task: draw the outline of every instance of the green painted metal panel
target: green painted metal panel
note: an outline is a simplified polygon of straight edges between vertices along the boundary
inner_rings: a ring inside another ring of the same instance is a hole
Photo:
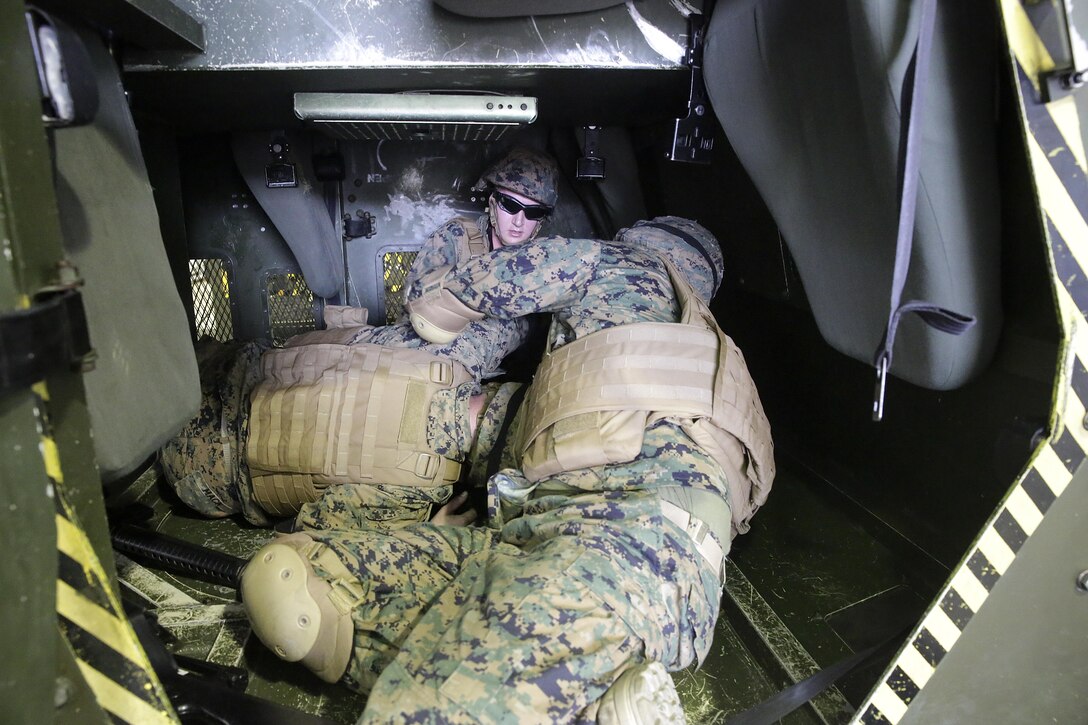
[[[0,630],[0,697],[0,721],[15,723],[42,723],[52,719],[56,637],[54,583],[57,564],[51,491],[39,445],[37,404],[31,390],[0,391],[0,544],[7,554],[0,559],[0,617],[5,624]],[[6,0],[0,3],[0,85],[5,90],[0,99],[0,314],[25,306],[19,302],[29,280],[40,278],[41,269],[20,253],[24,247],[35,246],[36,234],[57,235],[56,216],[38,202],[49,178],[35,88],[35,75],[23,20],[23,3]]]

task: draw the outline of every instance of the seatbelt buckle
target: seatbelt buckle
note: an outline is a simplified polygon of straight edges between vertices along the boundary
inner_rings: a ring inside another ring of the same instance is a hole
[[[874,390],[874,394],[872,414],[872,420],[879,423],[882,419],[884,410],[884,402],[886,387],[886,382],[888,367],[888,360],[887,355],[883,354],[880,357],[876,366],[876,380]]]

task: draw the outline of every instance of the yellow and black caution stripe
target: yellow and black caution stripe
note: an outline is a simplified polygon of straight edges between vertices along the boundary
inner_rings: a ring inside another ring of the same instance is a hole
[[[59,563],[56,584],[56,608],[59,626],[74,655],[79,668],[102,709],[117,723],[151,724],[179,722],[159,681],[107,578],[104,570],[66,495],[57,447],[51,433],[47,412],[48,393],[43,383],[34,387],[39,399],[38,407],[42,432],[41,447],[46,469],[55,496],[58,559]]]
[[[1067,361],[1057,378],[1050,422],[1051,438],[1039,447],[1030,464],[983,529],[968,553],[889,668],[884,679],[857,711],[854,721],[867,724],[898,723],[994,588],[1055,501],[1063,493],[1088,452],[1088,336],[1085,332],[1088,298],[1088,181],[1079,120],[1072,96],[1043,104],[1038,86],[1040,74],[1054,68],[1049,37],[1038,28],[1053,29],[1053,4],[1034,3],[1027,10],[1020,0],[1001,0],[1001,9],[1020,101],[1024,135],[1030,159],[1044,231],[1051,250],[1053,286],[1062,322]]]

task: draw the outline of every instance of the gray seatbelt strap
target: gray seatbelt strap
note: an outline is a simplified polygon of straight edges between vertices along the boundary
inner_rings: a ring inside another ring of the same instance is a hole
[[[712,274],[714,284],[713,289],[717,290],[721,281],[718,266],[716,265],[708,252],[701,242],[693,236],[678,227],[669,224],[654,222],[643,222],[636,226],[658,228],[676,236],[684,241],[691,247],[701,255],[706,262]]]
[[[923,119],[924,91],[930,60],[937,0],[922,0],[920,30],[913,55],[904,78],[901,99],[903,109],[900,133],[899,158],[899,221],[888,319],[883,338],[876,352],[874,360],[877,376],[873,405],[873,421],[880,421],[883,416],[886,377],[891,364],[896,332],[901,316],[906,313],[915,313],[928,325],[947,334],[959,335],[971,328],[976,322],[974,317],[955,312],[931,303],[915,300],[901,303],[901,297],[909,271],[919,178],[918,167],[920,127]]]
[[[832,685],[850,673],[871,662],[890,657],[902,643],[909,630],[904,630],[875,645],[849,656],[844,659],[781,691],[751,708],[728,718],[723,725],[773,725],[817,696]]]

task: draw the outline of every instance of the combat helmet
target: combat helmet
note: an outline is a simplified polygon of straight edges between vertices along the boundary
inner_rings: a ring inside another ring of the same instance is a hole
[[[720,285],[724,264],[720,244],[709,231],[693,220],[674,216],[660,216],[647,221],[636,222],[633,226],[621,229],[616,235],[616,239],[631,246],[652,251],[659,255],[664,256],[678,268],[700,296],[709,303]]]
[[[504,188],[522,195],[548,207],[554,207],[558,199],[558,184],[559,170],[554,160],[544,153],[525,147],[516,147],[489,168],[480,179],[493,187]]]

